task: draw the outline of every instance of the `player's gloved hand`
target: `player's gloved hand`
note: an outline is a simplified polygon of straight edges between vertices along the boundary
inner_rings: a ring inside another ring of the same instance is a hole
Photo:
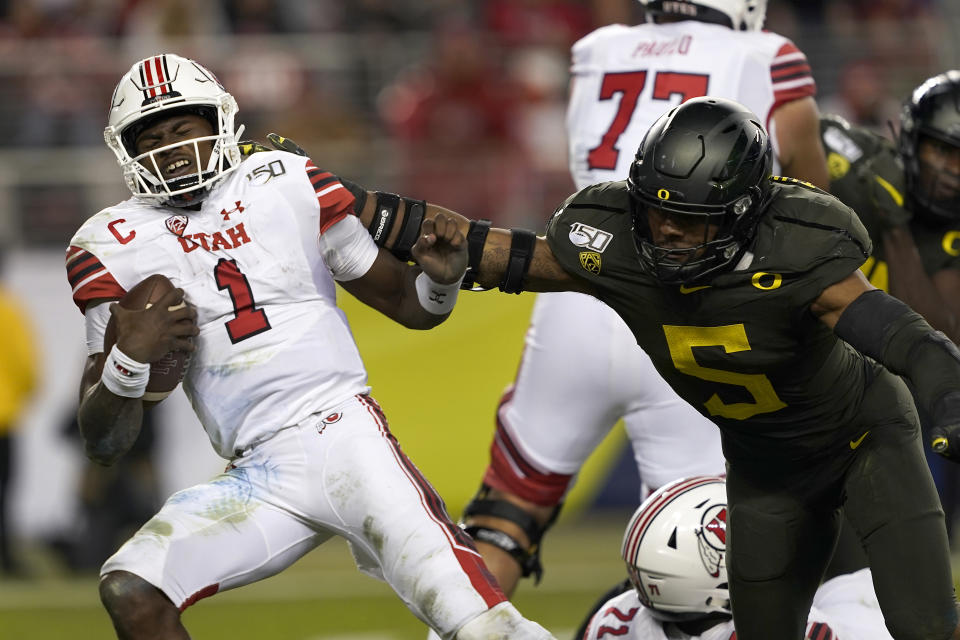
[[[890,146],[877,153],[856,168],[858,178],[873,207],[869,213],[861,212],[866,217],[871,218],[883,231],[908,224],[912,216],[909,210],[904,207],[905,179],[902,163],[894,149]]]
[[[941,397],[934,406],[932,412],[934,426],[931,430],[931,446],[933,451],[955,462],[960,462],[960,391],[952,391]]]
[[[244,158],[258,152],[270,151],[274,150],[255,140],[242,140],[237,143],[241,154]]]
[[[302,156],[308,156],[309,154],[302,148],[290,139],[275,133],[268,133],[267,136],[268,140],[275,149],[290,152]]]

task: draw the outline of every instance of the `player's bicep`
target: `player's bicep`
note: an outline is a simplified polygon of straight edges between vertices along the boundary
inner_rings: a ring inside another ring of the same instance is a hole
[[[807,181],[824,190],[829,190],[829,175],[826,165],[826,158],[820,136],[819,110],[813,97],[809,96],[782,104],[773,114],[778,146],[778,157],[783,175]]]
[[[810,308],[811,312],[825,324],[832,329],[836,326],[838,320],[849,304],[865,292],[875,289],[858,268],[842,280],[825,288],[820,295],[812,304]]]

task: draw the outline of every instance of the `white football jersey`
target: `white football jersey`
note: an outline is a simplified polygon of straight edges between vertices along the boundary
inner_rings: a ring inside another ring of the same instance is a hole
[[[570,170],[578,189],[595,183],[624,179],[645,132],[662,113],[690,98],[711,95],[737,100],[753,111],[766,127],[777,152],[775,131],[771,131],[771,114],[783,103],[816,94],[816,86],[806,57],[787,37],[760,31],[735,31],[723,26],[690,20],[668,24],[611,25],[597,29],[573,45],[572,53],[572,86],[567,115]]]
[[[817,591],[809,614],[805,637],[810,640],[892,640],[886,627],[873,587],[869,568],[837,577],[824,583]],[[588,625],[583,640],[611,640],[615,638],[622,640],[736,640],[737,636],[732,621],[717,624],[698,636],[683,635],[672,625],[669,636],[663,622],[654,618],[649,609],[643,606],[633,589],[606,602],[598,611]]]
[[[198,212],[156,205],[133,198],[89,217],[72,239],[67,254],[67,269],[74,300],[83,312],[90,300],[119,298],[150,274],[160,273],[168,277],[197,309],[200,334],[183,386],[217,453],[229,459],[277,431],[354,394],[368,392],[366,373],[344,314],[337,308],[334,278],[321,253],[321,234],[342,221],[345,225],[355,199],[334,176],[315,167],[308,158],[278,151],[253,154],[211,191]],[[377,254],[371,240],[362,228],[367,256]]]

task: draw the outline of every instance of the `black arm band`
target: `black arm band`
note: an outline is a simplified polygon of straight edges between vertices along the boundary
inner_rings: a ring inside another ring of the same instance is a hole
[[[368,197],[366,189],[355,183],[342,178],[339,179],[341,183],[355,198],[355,210],[358,215],[363,211]]]
[[[400,197],[395,194],[379,192],[375,192],[376,198],[376,209],[372,220],[368,228],[370,234],[378,247],[383,247],[389,236],[395,221],[399,205]]]
[[[872,290],[861,295],[847,306],[834,328],[836,335],[864,354],[876,359],[894,373],[909,378],[921,408],[935,416],[942,413],[940,404],[948,392],[960,389],[960,351],[942,332],[936,331],[918,314],[903,302],[879,290]]]
[[[511,243],[508,262],[503,279],[499,286],[500,290],[506,293],[520,293],[523,289],[523,282],[531,263],[537,235],[531,231],[523,229],[511,229]]]
[[[391,251],[400,260],[404,262],[412,260],[410,251],[417,239],[424,216],[426,205],[425,201],[403,198],[405,205],[405,216],[397,239]]]
[[[483,253],[483,249],[492,222],[488,220],[471,220],[467,236],[468,260],[468,267],[463,281],[461,285],[461,289],[469,290],[473,288],[476,278],[479,273],[479,268]]]
[[[527,577],[531,574],[535,576],[535,584],[539,584],[543,571],[536,548],[531,552],[523,548],[518,541],[511,536],[497,529],[475,525],[464,527],[464,531],[470,535],[475,541],[483,542],[496,547],[509,554],[521,567],[523,577]]]
[[[464,518],[479,515],[495,517],[510,521],[522,529],[530,541],[532,545],[537,545],[541,540],[546,527],[541,527],[534,517],[524,510],[508,501],[478,497],[467,504],[464,510]]]

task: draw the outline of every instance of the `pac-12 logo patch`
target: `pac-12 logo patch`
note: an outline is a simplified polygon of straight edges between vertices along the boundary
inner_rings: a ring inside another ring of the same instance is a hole
[[[169,231],[178,236],[183,236],[189,219],[184,215],[175,215],[166,219],[165,224]]]
[[[572,244],[576,246],[589,248],[598,253],[602,253],[608,245],[613,236],[611,233],[597,229],[588,225],[579,222],[573,224],[571,228],[568,236]]]
[[[595,252],[585,251],[579,253],[579,258],[582,268],[589,272],[599,275],[601,270],[601,255]]]

